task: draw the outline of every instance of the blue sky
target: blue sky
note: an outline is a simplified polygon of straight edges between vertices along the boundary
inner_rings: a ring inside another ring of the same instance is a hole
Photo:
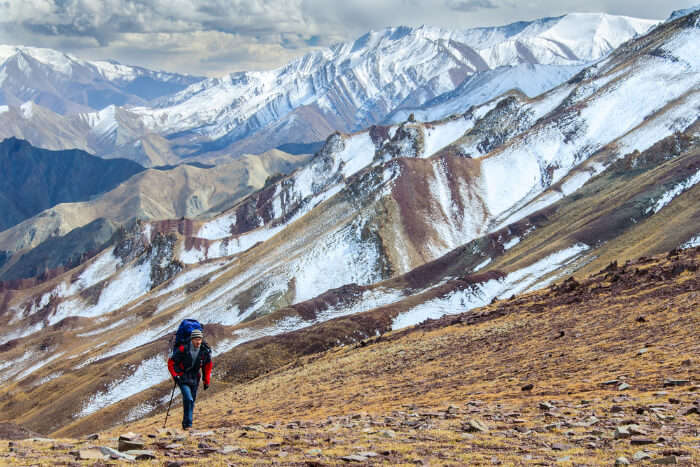
[[[368,31],[397,25],[418,26],[424,24],[446,28],[464,28],[498,25],[573,12],[599,12],[645,18],[664,19],[674,10],[694,6],[698,0],[434,0],[197,0],[0,0],[0,43],[54,48],[88,59],[115,59],[124,63],[171,71],[212,76],[220,76],[233,71],[270,69],[280,66],[311,49],[353,39]]]

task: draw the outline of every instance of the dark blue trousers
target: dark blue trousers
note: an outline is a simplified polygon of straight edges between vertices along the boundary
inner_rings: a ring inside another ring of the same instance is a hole
[[[191,427],[193,422],[193,412],[197,393],[198,385],[192,385],[185,383],[180,383],[179,386],[182,395],[183,403],[183,418],[182,425],[183,429]]]

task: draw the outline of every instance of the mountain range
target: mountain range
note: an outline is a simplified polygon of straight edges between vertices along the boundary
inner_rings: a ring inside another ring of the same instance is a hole
[[[314,51],[276,70],[261,72],[241,72],[218,78],[204,79],[156,72],[105,62],[87,62],[52,50],[10,47],[0,50],[0,83],[6,106],[0,109],[0,137],[16,136],[48,149],[79,148],[103,157],[126,157],[146,166],[177,163],[182,157],[196,157],[203,161],[212,156],[263,152],[274,148],[295,146],[297,152],[311,152],[333,131],[350,132],[403,118],[406,109],[420,108],[431,102],[442,102],[441,110],[430,112],[429,120],[439,119],[468,102],[475,105],[483,103],[516,85],[532,97],[558,84],[625,41],[648,30],[656,21],[608,15],[580,13],[497,27],[453,31],[424,26],[419,28],[396,27],[368,33],[357,40]],[[459,100],[451,108],[446,101]]]
[[[0,405],[5,416],[43,434],[78,435],[161,411],[169,396],[170,384],[164,364],[169,336],[184,317],[202,320],[216,359],[215,380],[240,384],[305,355],[414,325],[431,318],[460,313],[549,286],[573,275],[579,278],[625,262],[700,244],[700,146],[700,61],[696,45],[700,39],[700,11],[690,11],[629,40],[616,40],[614,50],[541,94],[531,96],[516,88],[453,112],[470,87],[466,76],[439,100],[437,90],[423,100],[402,94],[406,109],[424,110],[426,116],[447,115],[431,122],[410,117],[397,123],[376,124],[355,132],[336,131],[326,138],[322,148],[291,173],[269,177],[254,191],[213,217],[130,222],[117,227],[106,247],[72,269],[47,276],[44,281],[0,286],[3,372]],[[504,57],[509,48],[496,45],[527,30],[550,31],[563,17],[492,30],[482,38]],[[158,103],[158,108],[132,107],[134,115],[164,112],[221,84],[208,79]],[[369,44],[406,40],[419,30],[396,30],[394,39],[371,33],[355,43],[360,48]],[[201,127],[213,142],[218,138],[219,119]],[[577,35],[589,14],[565,28]],[[398,115],[399,104],[379,112]],[[342,48],[352,65],[353,47]],[[601,287],[621,279],[612,273]],[[563,30],[556,36],[565,44]]]

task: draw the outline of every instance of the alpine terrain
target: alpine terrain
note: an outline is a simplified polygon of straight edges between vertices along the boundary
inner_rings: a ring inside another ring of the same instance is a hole
[[[699,319],[698,258],[700,235],[700,10],[690,9],[659,22],[595,14],[576,14],[501,27],[453,32],[430,28],[392,28],[310,54],[278,70],[203,80],[143,105],[115,106],[93,112],[50,116],[55,122],[82,121],[94,137],[98,113],[129,116],[108,122],[114,136],[128,119],[140,134],[165,142],[173,161],[188,156],[199,164],[167,170],[209,170],[205,162],[242,161],[249,177],[255,155],[233,160],[230,155],[324,142],[310,158],[260,156],[268,169],[247,192],[211,201],[193,216],[191,198],[164,194],[164,216],[86,217],[79,228],[101,231],[101,223],[114,223],[108,238],[68,267],[46,266],[43,276],[0,282],[0,412],[13,433],[35,431],[0,454],[9,462],[30,462],[151,458],[211,465],[234,463],[413,463],[460,464],[541,463],[612,464],[646,460],[700,463],[696,327]],[[185,317],[201,321],[215,360],[211,388],[197,401],[196,431],[160,430],[173,385],[166,366],[170,336]],[[31,245],[32,218],[0,234],[0,274],[20,270],[23,255],[49,255],[87,237],[64,232]],[[99,212],[111,196],[120,199],[154,169],[138,174],[83,206]],[[119,454],[117,435],[147,452]],[[58,206],[47,212],[71,212]]]

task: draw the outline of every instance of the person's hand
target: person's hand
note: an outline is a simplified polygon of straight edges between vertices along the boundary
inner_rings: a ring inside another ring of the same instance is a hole
[[[176,384],[179,385],[180,385],[180,378],[179,376],[175,376],[173,379]]]
[[[209,384],[207,384],[205,383],[203,387],[205,391],[209,388]]]

